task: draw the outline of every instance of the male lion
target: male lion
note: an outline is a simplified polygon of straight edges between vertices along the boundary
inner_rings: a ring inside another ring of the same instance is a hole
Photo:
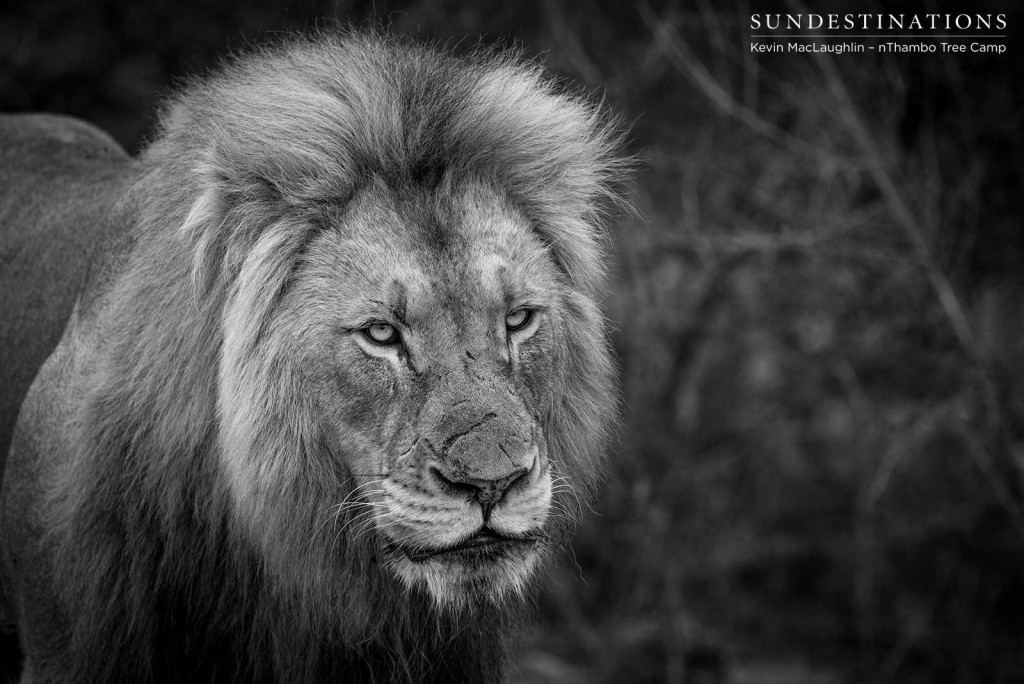
[[[538,566],[596,485],[615,412],[613,370],[598,304],[605,281],[598,218],[618,172],[616,132],[603,109],[560,91],[537,68],[504,53],[457,56],[381,35],[329,34],[287,43],[237,60],[214,76],[194,82],[164,108],[156,138],[135,161],[88,124],[56,117],[12,117],[0,125],[3,257],[5,392],[19,401],[33,372],[42,364],[21,406],[4,475],[2,499],[2,611],[17,629],[24,656],[23,682],[500,681],[510,639]]]

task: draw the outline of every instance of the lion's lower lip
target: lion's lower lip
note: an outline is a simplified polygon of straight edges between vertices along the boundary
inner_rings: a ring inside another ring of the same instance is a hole
[[[474,557],[480,557],[499,553],[503,550],[520,545],[531,545],[536,542],[533,536],[519,537],[509,537],[500,535],[488,530],[484,530],[452,546],[435,549],[415,549],[407,547],[403,549],[409,559],[415,562],[422,562],[433,558],[464,555]]]

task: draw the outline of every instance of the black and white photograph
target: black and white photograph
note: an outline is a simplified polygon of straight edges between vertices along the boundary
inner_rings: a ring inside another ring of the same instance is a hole
[[[1024,16],[1011,1],[601,0],[14,0],[0,7],[0,683],[691,684],[1022,684],[1024,670]]]

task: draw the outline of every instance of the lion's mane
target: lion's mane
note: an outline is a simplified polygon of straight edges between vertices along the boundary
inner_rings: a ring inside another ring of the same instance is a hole
[[[438,192],[470,182],[494,188],[527,218],[569,285],[564,308],[573,332],[560,340],[553,402],[543,420],[553,467],[573,489],[560,488],[552,507],[556,529],[594,493],[615,415],[614,373],[599,306],[606,273],[600,238],[601,209],[615,199],[617,133],[603,108],[564,91],[537,67],[511,54],[478,51],[461,57],[381,35],[329,34],[285,43],[235,60],[214,75],[195,80],[164,107],[158,132],[138,162],[138,179],[114,211],[131,228],[128,248],[96,273],[72,324],[93,330],[95,354],[73,385],[81,397],[72,426],[78,448],[49,486],[47,512],[55,582],[67,607],[71,648],[63,655],[75,681],[213,680],[486,681],[501,679],[508,633],[515,631],[520,602],[480,602],[462,611],[440,611],[423,591],[409,591],[381,568],[372,534],[345,534],[345,517],[319,537],[326,510],[353,488],[323,439],[324,425],[299,386],[301,356],[267,343],[269,320],[292,279],[296,262],[325,225],[325,210],[343,210],[350,198],[378,183],[394,189],[429,187]],[[223,450],[259,449],[262,473],[223,468]]]

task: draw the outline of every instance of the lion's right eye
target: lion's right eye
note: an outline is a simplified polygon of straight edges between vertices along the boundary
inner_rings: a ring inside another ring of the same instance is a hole
[[[384,346],[396,344],[400,342],[400,335],[397,329],[392,325],[385,323],[375,323],[362,330],[365,337],[375,344]]]

